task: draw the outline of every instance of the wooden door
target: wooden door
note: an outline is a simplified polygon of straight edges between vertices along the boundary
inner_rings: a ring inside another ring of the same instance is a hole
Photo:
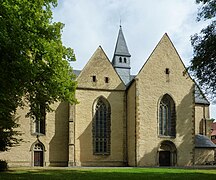
[[[43,151],[34,151],[34,166],[43,166]]]
[[[169,151],[160,151],[159,154],[159,165],[162,166],[170,166],[171,164],[171,152]]]

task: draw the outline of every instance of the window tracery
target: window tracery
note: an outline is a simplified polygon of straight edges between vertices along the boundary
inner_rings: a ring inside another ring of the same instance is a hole
[[[176,118],[175,105],[173,99],[167,94],[165,94],[160,102],[159,113],[159,135],[166,136],[175,136],[176,134]]]
[[[102,97],[100,97],[96,103],[94,111],[93,124],[93,150],[94,154],[109,155],[110,153],[110,127],[111,123],[110,114],[110,106],[106,99],[105,99]]]

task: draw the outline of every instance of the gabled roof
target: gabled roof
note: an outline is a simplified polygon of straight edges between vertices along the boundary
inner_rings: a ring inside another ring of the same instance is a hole
[[[207,99],[197,84],[195,82],[195,103],[197,104],[201,104],[210,105],[209,101]]]
[[[216,148],[216,145],[206,136],[198,134],[199,135],[195,135],[195,147],[198,148]]]
[[[183,66],[185,70],[186,70],[186,68],[181,58],[174,45],[167,33],[165,33],[162,37],[158,43],[155,47],[154,49],[142,67],[138,73],[137,76],[139,76],[139,75],[143,70],[148,62],[150,61],[152,57],[156,52],[160,51],[162,51],[158,49],[160,49],[163,48],[161,49],[166,50],[168,48],[170,49],[171,47],[173,50],[173,54],[177,55],[180,61],[180,62]],[[189,77],[192,81],[193,80],[188,72],[186,71],[186,73]],[[168,43],[168,47],[167,45],[165,47],[164,42],[167,42]]]
[[[121,26],[120,27],[119,31],[116,45],[114,53],[114,57],[116,55],[120,55],[129,56],[129,57],[131,56],[128,50],[125,39],[123,33]]]
[[[83,69],[81,70],[83,71],[76,70],[72,71],[77,75],[78,88],[87,88],[100,89],[119,90],[125,90],[125,86],[123,82],[114,68],[106,55],[101,46],[99,46]],[[93,76],[97,77],[96,83],[92,83],[92,78]],[[107,85],[104,80],[105,77],[109,78],[110,81]]]

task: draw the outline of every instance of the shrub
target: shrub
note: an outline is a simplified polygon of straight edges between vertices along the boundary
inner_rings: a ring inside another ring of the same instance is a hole
[[[6,171],[8,168],[7,162],[3,160],[0,160],[0,171]]]

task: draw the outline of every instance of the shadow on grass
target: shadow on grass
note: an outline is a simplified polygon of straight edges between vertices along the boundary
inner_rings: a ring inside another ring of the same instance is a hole
[[[46,179],[65,179],[84,180],[88,179],[89,180],[117,180],[122,179],[129,180],[148,179],[152,180],[153,179],[191,179],[197,179],[195,180],[202,179],[215,180],[216,176],[216,170],[196,170],[174,169],[166,169],[160,168],[156,169],[152,168],[138,168],[106,169],[73,169],[67,168],[69,169],[34,169],[20,170],[16,170],[5,172],[0,172],[0,179],[17,179],[21,180],[24,179],[28,179],[32,180],[37,179],[41,180]]]

